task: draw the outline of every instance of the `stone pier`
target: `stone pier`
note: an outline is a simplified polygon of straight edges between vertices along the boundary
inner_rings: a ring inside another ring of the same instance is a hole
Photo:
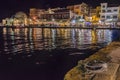
[[[95,78],[94,76],[93,80],[116,80],[117,74],[117,72],[119,68],[119,64],[115,63],[108,63],[108,69],[107,70],[100,73],[96,73]]]

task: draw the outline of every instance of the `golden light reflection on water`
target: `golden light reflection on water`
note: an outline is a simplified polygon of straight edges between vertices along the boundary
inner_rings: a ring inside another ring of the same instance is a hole
[[[92,43],[95,44],[96,44],[98,40],[97,35],[97,34],[96,30],[92,30],[91,33],[92,39]]]
[[[10,28],[4,28],[3,35],[4,33],[4,51],[13,52],[20,52],[18,51],[26,52],[30,52],[36,50],[41,50],[45,49],[48,50],[58,48],[81,48],[86,46],[87,45],[101,43],[107,42],[111,42],[111,35],[112,31],[108,30],[96,30],[80,29],[63,29],[55,28],[57,29],[47,28],[18,28],[14,29]]]

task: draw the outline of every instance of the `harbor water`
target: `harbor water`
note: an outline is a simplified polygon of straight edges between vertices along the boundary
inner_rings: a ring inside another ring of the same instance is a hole
[[[0,80],[63,80],[64,76],[66,73],[68,71],[77,64],[78,61],[86,58],[93,54],[113,41],[119,41],[120,39],[120,30],[98,29],[84,29],[64,28],[3,28],[0,35]]]

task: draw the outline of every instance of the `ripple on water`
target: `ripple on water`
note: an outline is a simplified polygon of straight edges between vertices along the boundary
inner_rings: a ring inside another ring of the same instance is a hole
[[[8,60],[12,60],[12,57],[9,57]]]
[[[78,53],[72,53],[68,55],[80,55],[85,53],[76,52]]]

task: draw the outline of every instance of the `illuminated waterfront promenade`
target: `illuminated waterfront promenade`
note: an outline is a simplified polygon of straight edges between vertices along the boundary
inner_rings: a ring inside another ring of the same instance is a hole
[[[106,27],[102,26],[99,27],[95,26],[89,26],[85,27],[73,26],[62,26],[64,27],[58,26],[1,26],[1,28],[63,28],[64,29],[71,28],[84,29],[120,29],[120,27],[116,27],[106,26],[108,27],[104,26]]]

